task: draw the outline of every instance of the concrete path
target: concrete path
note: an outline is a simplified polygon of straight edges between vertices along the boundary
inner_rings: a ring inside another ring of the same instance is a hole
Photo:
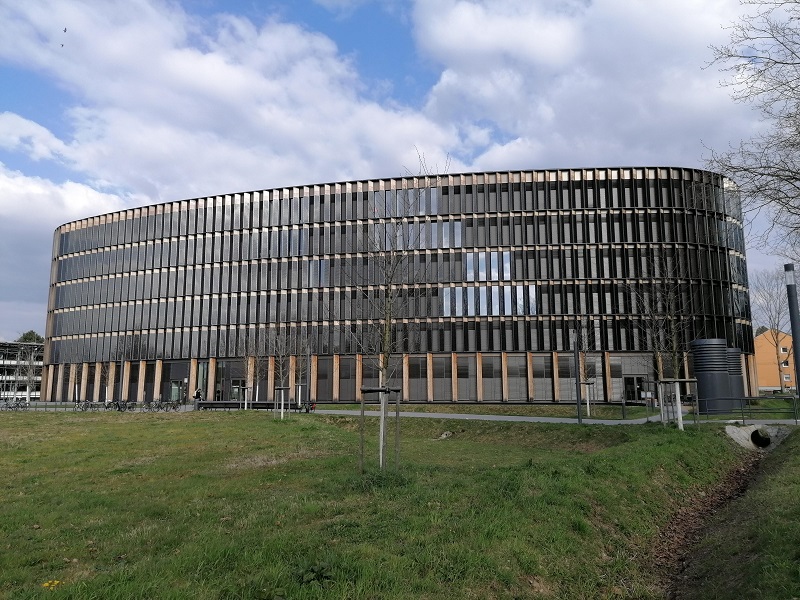
[[[577,418],[559,417],[540,417],[504,415],[443,413],[400,411],[401,416],[411,418],[427,418],[461,420],[507,421],[514,422],[553,423],[578,424]],[[661,415],[655,414],[645,418],[620,420],[583,418],[581,422],[585,425],[640,425],[651,422],[661,423]],[[798,425],[793,419],[775,419],[771,420],[745,419],[745,425]],[[318,408],[315,412],[320,414],[348,416],[360,416],[360,410],[331,410]],[[725,421],[701,419],[698,420],[698,424],[713,423],[742,424],[742,419],[736,419]],[[683,418],[685,427],[696,423],[691,414],[684,411]],[[367,410],[364,415],[372,417],[380,417],[379,411]],[[390,407],[388,416],[393,418],[395,413]]]
[[[426,418],[460,420],[508,421],[515,422],[557,423],[578,424],[577,418],[555,417],[540,417],[505,415],[473,414],[443,413],[400,411],[401,416],[409,418]],[[660,415],[654,415],[648,418],[622,420],[600,419],[583,418],[582,423],[588,425],[639,425],[649,422],[660,422]],[[360,416],[360,410],[330,410],[317,408],[315,412],[319,414],[349,416]],[[380,417],[380,411],[365,411],[365,416]],[[396,414],[390,409],[388,416],[392,417]]]

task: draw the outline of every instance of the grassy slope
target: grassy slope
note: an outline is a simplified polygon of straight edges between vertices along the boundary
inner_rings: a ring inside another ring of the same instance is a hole
[[[283,423],[262,412],[225,413],[141,414],[70,413],[2,414],[0,428],[0,597],[31,598],[272,598],[282,590],[287,598],[659,598],[648,568],[648,547],[675,503],[688,501],[696,487],[712,483],[735,462],[739,450],[712,426],[682,433],[656,425],[623,428],[414,419],[404,422],[401,472],[356,474],[358,438],[356,418],[297,415]],[[368,459],[375,456],[376,420],[369,420]],[[62,582],[51,592],[41,585],[54,579]],[[454,433],[448,440],[437,439],[445,429]]]
[[[682,590],[681,598],[732,600],[742,598],[783,599],[800,597],[800,470],[800,436],[793,434],[765,458],[758,477],[744,496],[729,505],[715,517],[708,534],[695,552],[684,574],[687,578]]]

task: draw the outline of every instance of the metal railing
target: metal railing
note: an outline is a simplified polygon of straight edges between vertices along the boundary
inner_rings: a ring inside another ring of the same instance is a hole
[[[715,404],[730,404],[726,407],[706,408],[705,412],[700,412],[700,401],[695,397],[692,403],[695,424],[700,420],[739,420],[746,425],[747,421],[766,420],[793,420],[795,425],[799,424],[798,403],[798,397],[787,395],[785,396],[768,396],[733,398],[722,398],[710,399]]]

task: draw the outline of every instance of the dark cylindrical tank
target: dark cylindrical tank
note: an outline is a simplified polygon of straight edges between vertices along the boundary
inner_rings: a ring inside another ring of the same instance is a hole
[[[699,412],[705,414],[709,412],[721,412],[729,407],[731,394],[728,368],[727,343],[725,339],[695,339],[690,345],[693,361],[695,378],[697,379],[697,395]]]
[[[730,394],[734,399],[742,399],[745,395],[743,373],[741,359],[741,349],[737,348],[727,348],[727,356],[729,380]]]

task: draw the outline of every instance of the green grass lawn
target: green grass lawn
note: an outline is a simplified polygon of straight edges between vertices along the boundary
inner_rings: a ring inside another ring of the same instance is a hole
[[[248,411],[163,414],[75,413],[1,413],[0,421],[0,598],[198,598],[202,599],[303,598],[660,598],[648,556],[658,530],[677,506],[730,469],[742,452],[713,425],[680,432],[657,424],[624,428],[428,419],[404,420],[400,470],[375,470],[377,419],[368,419],[367,474],[358,474],[358,418],[297,414],[283,422],[270,413]]]

